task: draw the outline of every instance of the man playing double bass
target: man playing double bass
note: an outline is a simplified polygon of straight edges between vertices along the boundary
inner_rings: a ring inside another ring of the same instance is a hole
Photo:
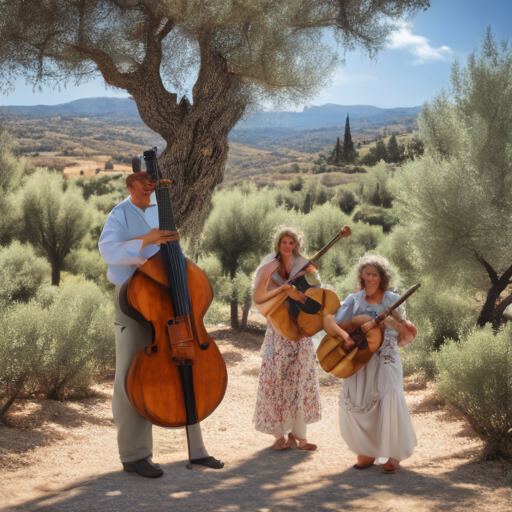
[[[145,172],[136,172],[127,177],[126,184],[130,196],[115,207],[109,215],[99,240],[99,249],[102,257],[108,265],[107,278],[117,286],[115,301],[115,325],[116,367],[112,408],[117,431],[118,448],[124,471],[135,472],[145,477],[156,478],[163,475],[163,471],[158,464],[152,462],[153,449],[152,432],[152,424],[132,407],[126,391],[126,378],[134,357],[139,351],[152,342],[152,334],[150,330],[121,311],[119,300],[119,288],[137,269],[160,250],[160,244],[172,241],[179,240],[178,232],[159,230],[158,207],[150,203],[154,185],[149,175]],[[187,427],[191,462],[215,469],[221,469],[224,464],[208,454],[203,442],[200,423]]]

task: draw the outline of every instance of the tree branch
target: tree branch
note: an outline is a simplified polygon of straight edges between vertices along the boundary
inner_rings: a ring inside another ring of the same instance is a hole
[[[140,3],[142,3],[138,0],[111,0],[111,2],[118,6],[121,10],[125,11],[130,10],[138,10],[140,7]]]
[[[512,293],[510,293],[506,298],[502,300],[494,310],[493,315],[495,319],[496,322],[499,322],[499,326],[501,323],[501,317],[502,317],[505,310],[508,306],[512,304]]]
[[[473,251],[474,255],[478,262],[482,264],[486,270],[490,278],[491,282],[493,285],[497,284],[499,280],[498,276],[496,272],[488,262],[479,254],[475,251]]]
[[[156,36],[157,40],[161,43],[169,33],[173,30],[176,25],[176,21],[173,19],[168,19],[166,23],[162,29]]]
[[[107,83],[112,86],[120,88],[127,89],[129,80],[127,80],[127,76],[119,71],[110,56],[104,51],[86,46],[78,45],[73,45],[72,48],[79,53],[93,61],[97,66]]]

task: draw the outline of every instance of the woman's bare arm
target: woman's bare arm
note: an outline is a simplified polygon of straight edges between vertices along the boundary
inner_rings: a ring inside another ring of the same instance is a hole
[[[292,287],[289,285],[268,289],[267,283],[271,275],[279,266],[279,261],[275,259],[263,265],[258,269],[254,278],[253,284],[252,299],[256,304],[260,304],[274,297],[284,290]]]
[[[324,317],[323,322],[324,329],[326,333],[334,337],[343,339],[344,348],[350,348],[354,343],[347,332],[345,331],[336,323],[332,314],[329,314]]]
[[[413,323],[408,321],[404,321],[396,311],[393,311],[391,315],[386,318],[383,322],[383,326],[387,329],[395,330],[398,334],[398,341],[405,345],[409,344],[413,341],[417,334],[417,330]]]

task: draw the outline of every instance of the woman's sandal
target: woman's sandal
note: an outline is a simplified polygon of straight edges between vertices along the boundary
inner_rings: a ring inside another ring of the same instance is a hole
[[[383,469],[384,469],[386,473],[394,473],[402,467],[400,466],[399,462],[397,466],[396,466],[388,461],[383,465]]]
[[[291,447],[293,446],[299,450],[304,451],[313,451],[317,449],[317,445],[310,443],[308,443],[306,439],[302,439],[298,438],[292,434],[290,434],[292,433],[288,434],[288,439],[287,444]]]
[[[361,470],[363,470],[374,466],[375,459],[371,457],[362,455],[358,455],[358,459],[357,463],[353,465],[354,469]]]
[[[273,449],[277,451],[281,451],[286,450],[290,448],[287,441],[284,436],[281,436],[276,438],[275,442],[273,443],[272,448]]]

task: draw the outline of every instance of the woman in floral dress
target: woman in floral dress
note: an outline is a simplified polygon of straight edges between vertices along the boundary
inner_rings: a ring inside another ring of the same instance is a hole
[[[351,451],[357,453],[357,462],[353,468],[364,469],[373,466],[375,459],[388,459],[383,468],[390,473],[400,468],[400,461],[410,457],[417,443],[416,438],[403,392],[402,371],[399,348],[409,344],[416,335],[416,329],[412,323],[405,321],[403,307],[401,306],[382,322],[384,329],[382,345],[372,356],[369,363],[352,376],[343,380],[339,401],[339,421],[341,434]],[[360,259],[357,271],[359,291],[348,296],[334,315],[327,315],[324,319],[324,328],[327,333],[343,338],[345,349],[353,344],[351,340],[347,342],[346,333],[338,325],[350,321],[353,317],[364,314],[376,318],[400,297],[389,290],[390,276],[386,260],[376,255],[367,255]]]
[[[307,425],[319,421],[321,417],[321,410],[318,378],[314,364],[316,355],[312,341],[310,337],[301,338],[298,342],[280,336],[268,322],[264,341],[261,351],[262,358],[254,419],[256,430],[274,436],[275,440],[271,448],[283,450],[293,447],[303,450],[315,450],[317,446],[306,441]],[[274,253],[269,255],[264,259],[255,276],[255,283],[263,281],[267,282],[266,289],[276,294],[291,287],[286,281],[304,266],[308,260],[299,254],[301,242],[299,233],[293,228],[285,227],[278,229],[274,238]]]

